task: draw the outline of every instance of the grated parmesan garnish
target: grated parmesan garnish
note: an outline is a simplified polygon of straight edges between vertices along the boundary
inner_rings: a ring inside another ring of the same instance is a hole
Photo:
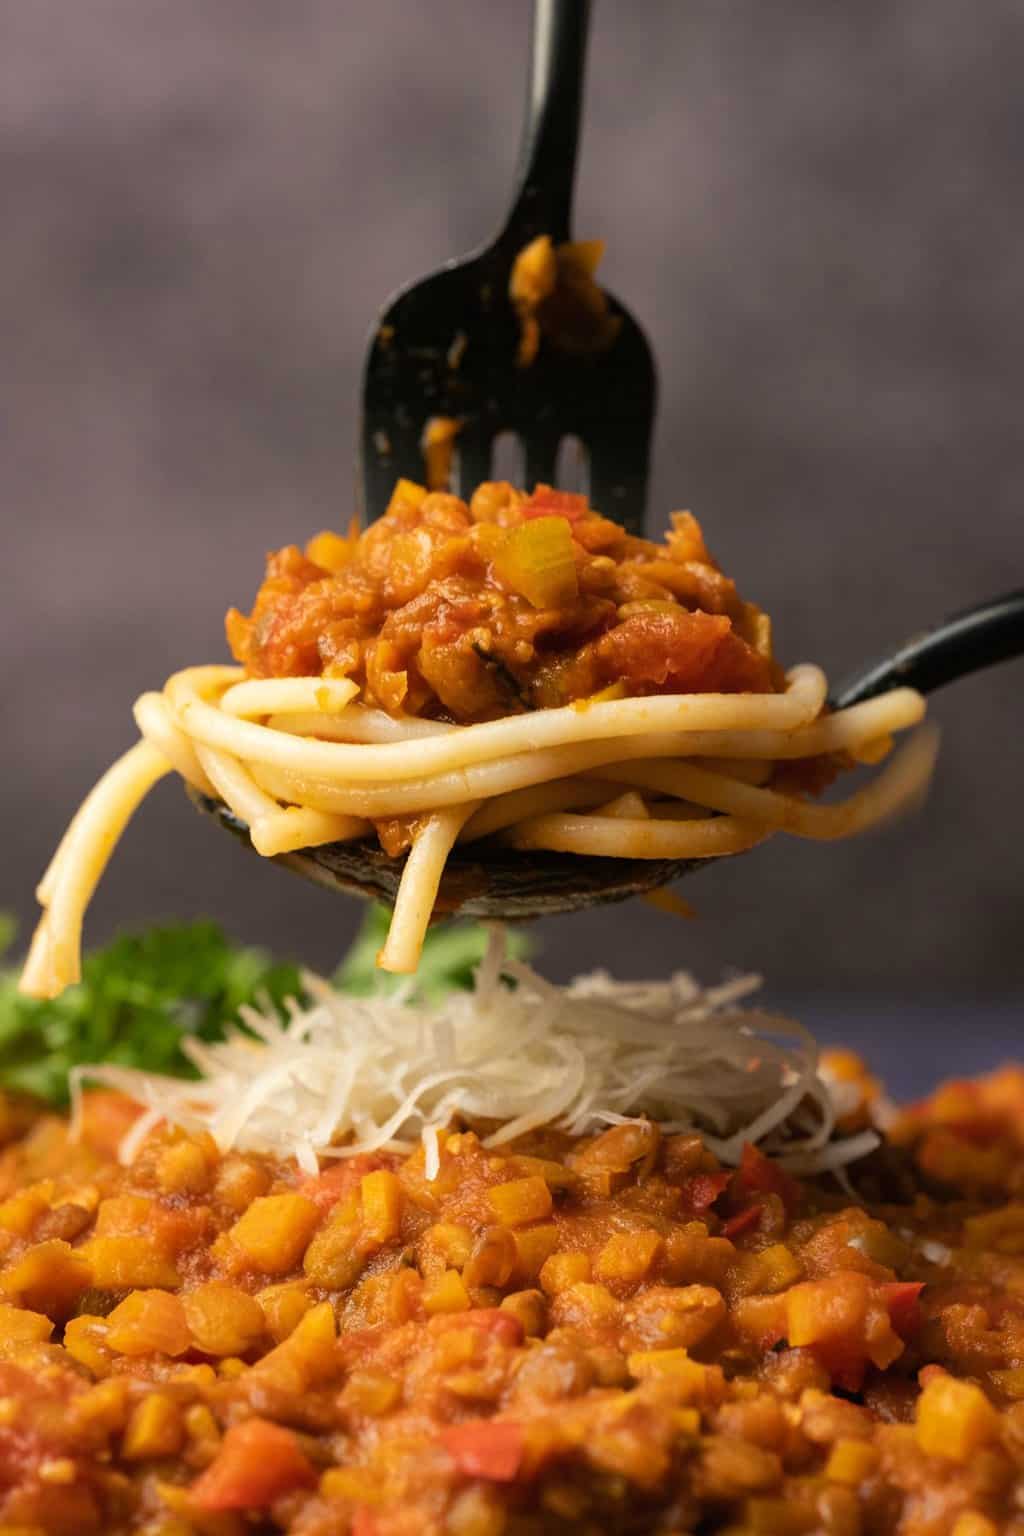
[[[120,1089],[145,1108],[121,1146],[121,1161],[130,1162],[158,1120],[211,1133],[219,1147],[294,1157],[303,1171],[316,1172],[322,1160],[381,1150],[409,1153],[422,1141],[428,1178],[439,1168],[439,1133],[453,1121],[499,1123],[482,1137],[484,1146],[497,1147],[542,1125],[579,1135],[640,1118],[657,1121],[665,1133],[699,1131],[724,1164],[738,1163],[745,1142],[753,1142],[793,1173],[838,1171],[879,1144],[874,1131],[834,1138],[839,1108],[819,1072],[816,1042],[802,1025],[740,1003],[761,985],[757,976],[744,976],[704,990],[685,972],[660,982],[615,982],[603,970],[558,987],[507,954],[501,928],[494,928],[472,992],[454,991],[433,1005],[416,998],[414,983],[390,997],[359,998],[346,995],[315,975],[304,975],[305,998],[291,1001],[285,1021],[272,1010],[245,1009],[222,1043],[182,1042],[200,1077],[192,1082],[111,1065],[81,1067],[72,1074],[73,1103],[79,1105],[85,1080]]]

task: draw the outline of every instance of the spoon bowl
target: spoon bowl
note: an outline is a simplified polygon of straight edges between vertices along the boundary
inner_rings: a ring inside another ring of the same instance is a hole
[[[482,841],[465,848],[455,847],[448,859],[435,908],[437,915],[516,920],[552,915],[619,901],[669,885],[717,859],[653,860],[621,859],[537,851],[520,852]],[[858,671],[835,690],[830,705],[845,708],[898,686],[911,686],[926,694],[973,672],[1024,654],[1024,589],[982,602],[950,617]],[[277,856],[273,861],[327,888],[393,905],[405,860],[386,855],[373,841],[363,841],[330,844]],[[189,787],[187,791],[194,804],[251,848],[248,826],[221,801]]]
[[[713,860],[665,860],[617,859],[537,851],[525,853],[482,841],[467,848],[456,847],[448,858],[434,910],[438,916],[461,916],[474,919],[521,920],[563,913],[621,901],[670,884]],[[273,857],[273,862],[329,889],[393,905],[405,860],[387,856],[373,840],[329,844]],[[193,804],[251,848],[248,825],[220,801],[186,785],[186,791]]]

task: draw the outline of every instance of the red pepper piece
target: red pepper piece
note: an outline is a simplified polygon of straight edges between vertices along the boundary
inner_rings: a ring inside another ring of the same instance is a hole
[[[920,1295],[924,1287],[924,1282],[894,1282],[881,1285],[881,1292],[893,1329],[899,1337],[905,1340],[913,1335],[921,1325]]]
[[[746,1232],[756,1229],[760,1222],[761,1215],[765,1208],[762,1203],[757,1202],[727,1219],[724,1223],[720,1235],[732,1240]]]
[[[701,1213],[709,1209],[725,1190],[732,1176],[725,1171],[717,1173],[705,1173],[693,1175],[682,1185],[682,1192],[685,1200],[695,1212]]]
[[[801,1196],[800,1184],[752,1144],[748,1143],[743,1146],[740,1165],[736,1175],[737,1189],[751,1193],[772,1193],[778,1195],[789,1212],[799,1204]]]
[[[520,510],[523,520],[529,520],[542,516],[563,516],[571,523],[578,521],[589,513],[588,499],[582,495],[561,491],[546,485],[538,485],[527,501]]]

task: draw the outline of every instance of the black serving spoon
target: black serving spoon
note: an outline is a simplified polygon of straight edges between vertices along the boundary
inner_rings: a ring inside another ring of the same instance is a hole
[[[634,860],[540,852],[522,853],[482,841],[454,850],[449,857],[435,909],[438,914],[508,920],[538,917],[613,902],[662,887],[716,860]],[[830,697],[833,708],[847,707],[902,685],[928,693],[973,672],[1024,654],[1024,590],[1017,590],[959,612],[849,677]],[[374,842],[336,843],[278,856],[275,862],[329,888],[392,904],[405,860],[387,857]],[[192,801],[251,847],[247,825],[221,802],[188,787]]]

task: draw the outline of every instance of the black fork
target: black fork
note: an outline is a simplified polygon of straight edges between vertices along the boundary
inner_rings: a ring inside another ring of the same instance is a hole
[[[526,114],[515,196],[504,225],[491,243],[400,291],[382,312],[372,335],[364,374],[361,460],[364,512],[370,521],[384,513],[396,478],[424,479],[423,432],[432,417],[458,420],[453,488],[465,497],[492,472],[496,438],[513,433],[521,447],[523,483],[554,482],[560,444],[576,438],[582,448],[583,485],[595,507],[638,533],[642,531],[656,390],[655,364],[646,336],[620,302],[608,295],[611,313],[618,318],[619,329],[609,347],[590,355],[571,355],[543,341],[537,359],[527,368],[517,364],[519,325],[508,291],[516,254],[538,236],[548,234],[556,245],[569,239],[590,0],[535,0]]]

